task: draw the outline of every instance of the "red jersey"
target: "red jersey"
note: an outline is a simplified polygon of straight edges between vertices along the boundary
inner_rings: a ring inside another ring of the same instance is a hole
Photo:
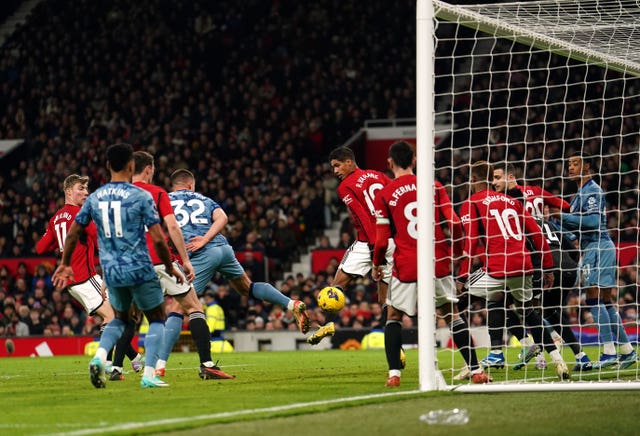
[[[355,171],[348,175],[340,184],[337,189],[337,193],[340,198],[348,208],[357,232],[357,240],[373,245],[376,239],[375,204],[375,199],[377,192],[389,183],[389,179],[384,173],[373,170],[363,170],[356,167]]]
[[[95,253],[97,246],[97,230],[92,220],[84,229],[72,254],[70,266],[72,267],[74,279],[69,285],[81,283],[86,281],[97,274],[95,267]],[[80,209],[80,206],[66,204],[49,220],[46,232],[36,244],[36,253],[41,254],[54,251],[57,247],[62,254],[67,233]]]
[[[544,219],[544,205],[561,209],[562,211],[569,212],[570,206],[568,202],[560,198],[538,186],[527,186],[515,185],[523,193],[525,200],[525,205],[526,211],[536,218]]]
[[[461,214],[466,237],[465,250],[466,254],[477,252],[478,244],[482,243],[484,247],[486,260],[485,269],[493,277],[508,277],[533,273],[533,267],[530,253],[526,246],[528,237],[530,237],[537,251],[542,253],[543,260],[542,264],[544,268],[553,268],[553,260],[549,251],[549,246],[540,228],[530,214],[524,210],[522,203],[504,194],[494,191],[486,190],[474,194],[462,205]],[[471,263],[469,258],[465,258],[461,267],[461,276],[466,277],[469,273]]]
[[[158,210],[158,213],[162,222],[167,215],[174,214],[174,211],[169,199],[168,194],[164,189],[156,185],[150,184],[141,181],[137,181],[132,184],[145,190],[150,193]],[[157,254],[153,241],[153,240],[148,232],[146,234],[146,240],[149,252],[153,265],[163,264],[163,262]],[[165,233],[165,239],[167,244],[170,248],[169,239]],[[172,250],[172,258],[177,259]]]
[[[384,262],[389,236],[393,237],[396,246],[394,254],[393,276],[404,282],[417,282],[417,211],[416,176],[412,174],[401,176],[389,182],[378,194],[375,200],[375,210],[378,230],[375,244],[373,261],[374,265],[380,265]]]
[[[447,276],[451,274],[451,247],[453,247],[453,255],[457,257],[462,256],[464,245],[462,223],[454,210],[449,197],[444,187],[439,181],[435,181],[434,188],[435,228],[435,273],[438,278]],[[443,225],[447,225],[450,231],[452,244],[451,245],[443,230]]]

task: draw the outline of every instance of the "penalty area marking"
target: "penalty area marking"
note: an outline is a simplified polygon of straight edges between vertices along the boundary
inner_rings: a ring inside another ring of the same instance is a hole
[[[291,410],[308,407],[318,406],[330,404],[347,403],[355,401],[397,396],[419,394],[423,392],[417,390],[405,391],[366,395],[325,400],[261,408],[207,414],[185,417],[163,419],[150,422],[132,422],[115,425],[109,425],[103,428],[95,428],[59,433],[49,434],[52,436],[76,436],[98,434],[109,432],[133,430],[151,425],[164,425],[179,424],[187,422],[225,418],[254,414],[258,414]]]

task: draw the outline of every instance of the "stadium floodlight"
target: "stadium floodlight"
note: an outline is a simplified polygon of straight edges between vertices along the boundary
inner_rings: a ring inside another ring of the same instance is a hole
[[[436,334],[433,294],[434,224],[433,183],[436,178],[445,184],[457,211],[468,196],[469,166],[478,160],[515,165],[518,183],[539,187],[569,202],[579,187],[567,174],[567,158],[577,152],[598,158],[595,179],[605,192],[608,234],[618,247],[630,246],[637,253],[639,243],[638,228],[640,97],[640,2],[623,0],[555,0],[466,5],[452,5],[439,0],[417,0],[417,121],[418,227],[419,296],[420,390],[449,389],[466,392],[640,389],[640,370],[637,362],[623,369],[615,365],[600,369],[573,372],[570,381],[559,381],[551,365],[538,370],[533,360],[518,370],[514,369],[520,345],[510,348],[506,320],[504,326],[506,367],[489,370],[495,381],[487,385],[475,385],[452,378],[461,368],[460,359],[452,350],[451,357],[437,361],[434,346]],[[561,327],[573,329],[592,363],[598,360],[604,348],[585,300],[585,288],[578,285],[564,288],[563,309],[572,316]],[[472,326],[486,317],[486,306],[464,294],[467,319]],[[615,287],[612,306],[621,311],[638,312],[637,301],[625,300]],[[438,126],[446,125],[447,140],[434,147],[436,119]],[[567,343],[561,352],[570,368],[574,365],[574,357]],[[638,330],[635,322],[626,325],[632,344],[637,342]],[[477,346],[487,339],[477,336],[487,328],[471,329]],[[489,348],[478,347],[478,359],[484,358]],[[625,267],[619,266],[617,278],[624,282]]]

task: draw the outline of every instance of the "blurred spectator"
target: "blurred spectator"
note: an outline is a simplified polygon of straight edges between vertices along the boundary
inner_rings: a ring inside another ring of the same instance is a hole
[[[341,249],[345,250],[349,248],[353,243],[355,240],[352,233],[351,233],[344,231],[340,233],[340,238],[338,243],[336,246],[337,249]]]
[[[244,259],[241,264],[249,277],[252,281],[257,282],[263,282],[265,277],[264,270],[265,268],[264,263],[258,262],[255,258],[253,251],[244,251]]]
[[[387,14],[388,3],[374,0],[363,9],[350,0],[338,4],[327,0],[316,1],[311,14],[305,2],[264,2],[238,12],[237,2],[219,1],[167,2],[162,9],[153,0],[119,3],[115,13],[110,2],[39,2],[28,21],[11,35],[0,52],[4,68],[0,77],[0,138],[26,138],[19,152],[5,157],[0,182],[0,257],[33,255],[33,235],[42,231],[46,218],[60,206],[59,189],[63,175],[73,172],[91,177],[91,190],[108,180],[100,160],[108,144],[122,140],[158,155],[156,181],[167,188],[168,176],[176,168],[197,168],[199,189],[227,210],[230,220],[226,235],[232,245],[265,252],[271,259],[270,277],[278,279],[343,209],[334,192],[338,182],[326,159],[329,150],[349,139],[367,119],[415,116],[415,1],[395,1],[393,19],[378,25]],[[531,104],[508,111],[495,111],[493,101],[503,104],[509,66],[503,58],[496,58],[493,97],[459,95],[455,103],[474,116],[459,133],[470,137],[457,143],[478,145],[474,152],[496,161],[511,157],[528,160],[523,177],[540,181],[552,192],[558,192],[557,176],[563,173],[561,156],[575,145],[562,135],[597,137],[600,130],[585,122],[584,133],[572,123],[565,129],[526,129],[527,123],[495,119],[496,128],[487,139],[487,115],[510,113],[517,119],[541,119],[534,106],[545,94],[530,94]],[[608,193],[610,226],[615,239],[638,242],[638,143],[620,139],[621,143],[584,145],[605,155],[601,181]],[[66,293],[54,293],[45,276],[34,279],[24,272],[14,279],[0,266],[0,291],[42,312],[42,324],[58,323],[45,330],[54,335],[60,327],[54,310],[64,310]],[[469,150],[457,149],[437,153],[437,177],[451,189],[454,202],[464,198]],[[217,280],[219,302],[226,312],[228,328],[238,328],[249,306]],[[306,301],[334,275],[338,260],[333,258],[324,275],[300,279],[297,290]],[[618,295],[629,305],[637,304],[638,284],[628,273]],[[353,241],[353,227],[349,218],[342,223],[339,248],[347,249]],[[637,122],[620,123],[619,138],[626,138]],[[531,82],[555,80],[553,68],[545,77],[531,76]],[[371,302],[375,296],[365,284],[365,293],[356,299]],[[484,324],[483,307],[472,313],[478,325]],[[595,97],[592,113],[608,112]],[[628,112],[639,113],[637,100],[628,100]],[[541,58],[532,71],[549,71]],[[620,85],[613,79],[607,89],[613,94]],[[85,324],[83,331],[96,333],[96,326]],[[371,40],[380,56],[371,56]],[[282,329],[293,325],[283,319]],[[124,70],[120,65],[140,65]],[[461,43],[458,50],[472,49]]]
[[[45,294],[49,294],[53,288],[53,284],[50,272],[44,264],[39,264],[36,268],[35,273],[32,279],[31,284],[31,289],[35,289],[37,287],[43,287],[45,290]]]
[[[325,235],[321,235],[319,239],[319,243],[318,244],[314,249],[328,249],[326,250],[333,249],[329,237]]]

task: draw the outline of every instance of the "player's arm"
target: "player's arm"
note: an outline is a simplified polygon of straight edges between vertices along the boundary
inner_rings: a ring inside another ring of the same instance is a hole
[[[571,230],[577,230],[582,231],[587,230],[598,230],[600,226],[601,213],[604,208],[603,205],[604,200],[603,195],[596,193],[589,194],[580,198],[581,207],[577,213],[561,213],[560,215],[561,225]]]
[[[587,214],[577,213],[572,214],[570,213],[561,213],[560,216],[561,224],[568,229],[573,230],[595,230],[599,229],[600,223],[600,212],[596,213],[591,213]]]
[[[166,225],[169,236],[181,259],[183,268],[187,279],[191,283],[195,277],[195,273],[189,258],[181,229],[173,213],[172,213],[164,216],[164,221]]]
[[[191,252],[196,251],[204,246],[218,234],[221,232],[228,222],[228,217],[221,207],[217,207],[212,214],[212,224],[205,235],[192,237],[186,245],[186,249]]]
[[[177,283],[183,283],[183,278],[182,274],[175,270],[171,257],[170,252],[160,225],[161,224],[157,223],[148,227],[148,232],[152,239],[154,246],[159,257],[165,266],[166,272],[176,278]]]
[[[541,190],[536,195],[541,196],[545,205],[554,208],[559,209],[562,211],[568,212],[570,210],[570,206],[568,202],[546,190],[542,188],[538,188]]]
[[[440,212],[447,222],[449,226],[452,242],[453,255],[457,258],[462,256],[464,248],[463,231],[463,227],[462,222],[454,210],[450,199],[444,187],[438,187],[438,197],[440,202],[439,206]]]
[[[542,230],[533,217],[527,212],[523,210],[524,216],[524,223],[525,233],[534,246],[535,250],[541,253],[542,265],[543,269],[545,270],[543,280],[543,288],[547,289],[553,287],[554,277],[552,270],[554,266],[554,263],[548,242]]]
[[[360,236],[365,237],[368,244],[375,244],[376,234],[371,235],[366,233],[369,226],[362,224],[368,222],[375,213],[375,210],[371,210],[370,207],[363,204],[357,200],[358,196],[349,188],[346,195],[343,199],[349,210],[355,223],[359,223],[358,227],[366,234]],[[373,207],[375,208],[375,197]],[[351,197],[351,201],[347,200]]]
[[[461,218],[463,229],[465,234],[463,256],[460,266],[457,281],[460,283],[465,283],[468,277],[472,265],[471,256],[476,252],[479,241],[477,240],[480,236],[479,231],[479,218],[476,212],[476,208],[472,206],[471,201],[467,200],[461,207]]]
[[[61,263],[54,273],[53,278],[54,285],[58,288],[62,288],[66,287],[69,281],[73,279],[73,270],[70,265],[72,254],[84,229],[83,226],[76,221],[74,221],[67,233],[63,250]]]
[[[37,254],[42,254],[53,251],[57,246],[56,239],[53,231],[48,227],[43,236],[37,241],[35,248]]]
[[[376,237],[373,250],[372,261],[372,278],[376,281],[381,280],[383,275],[381,266],[386,262],[386,253],[388,246],[388,240],[391,236],[391,231],[389,213],[387,208],[382,198],[382,195],[378,195],[375,200],[376,228]]]

